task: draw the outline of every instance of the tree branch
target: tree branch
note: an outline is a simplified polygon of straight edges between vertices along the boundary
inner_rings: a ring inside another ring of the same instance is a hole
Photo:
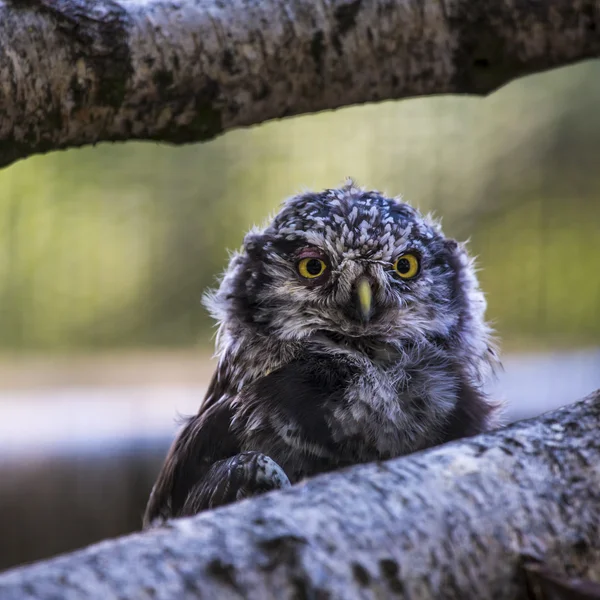
[[[355,104],[430,94],[457,93],[485,94],[519,76],[600,55],[599,10],[598,0],[547,0],[543,2],[504,0],[227,0],[0,0],[0,166],[36,153],[100,142],[137,139],[179,143],[207,140],[227,130],[268,120]]]
[[[415,599],[488,598],[512,600],[525,597],[526,574],[520,565],[523,555],[541,561],[558,576],[600,579],[600,437],[600,390],[585,400],[555,412],[494,432],[380,464],[363,465],[310,480],[287,491],[277,492],[171,523],[168,527],[98,544],[81,551],[0,575],[0,597],[4,600],[46,599],[169,598],[359,598],[394,597]]]

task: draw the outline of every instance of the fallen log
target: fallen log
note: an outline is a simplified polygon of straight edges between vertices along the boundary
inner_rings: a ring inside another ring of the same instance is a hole
[[[185,519],[172,521],[166,527],[106,542],[57,558],[0,574],[0,599],[94,599],[291,598],[319,598],[338,599],[395,597],[415,599],[526,599],[527,577],[522,561],[538,561],[555,575],[600,582],[600,390],[580,402],[510,427],[383,463],[363,465],[314,478],[285,491],[279,491]]]
[[[516,2],[501,0],[331,0],[327,2],[305,0],[0,0],[0,167],[32,154],[106,141],[153,140],[178,144],[206,140],[228,130],[278,118],[358,104],[423,95],[456,93],[487,94],[515,78],[600,55],[599,17],[597,0],[555,0]]]

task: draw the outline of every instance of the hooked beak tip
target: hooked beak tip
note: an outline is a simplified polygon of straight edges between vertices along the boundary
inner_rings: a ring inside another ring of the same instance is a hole
[[[361,315],[365,321],[368,321],[371,315],[372,301],[372,289],[369,280],[365,278],[361,278],[357,284],[357,291],[360,311]]]

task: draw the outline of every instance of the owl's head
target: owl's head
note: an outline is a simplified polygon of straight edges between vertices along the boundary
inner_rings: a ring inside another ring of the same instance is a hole
[[[279,212],[265,228],[252,230],[246,237],[241,251],[233,255],[219,289],[207,297],[207,304],[215,317],[233,332],[240,328],[253,331],[256,335],[296,341],[323,334],[350,339],[360,338],[391,344],[431,342],[453,348],[459,353],[471,352],[481,357],[488,353],[489,330],[484,321],[485,299],[479,288],[473,265],[463,245],[445,237],[439,225],[405,203],[349,184],[341,188],[299,195],[286,201]]]

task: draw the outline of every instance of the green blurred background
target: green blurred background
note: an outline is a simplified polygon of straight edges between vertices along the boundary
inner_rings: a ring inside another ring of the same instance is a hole
[[[176,148],[147,143],[107,145],[30,158],[0,172],[0,347],[5,351],[78,352],[101,349],[177,347],[209,344],[210,324],[198,300],[226,263],[227,250],[240,246],[244,230],[267,217],[284,198],[306,187],[315,189],[338,185],[348,174],[366,186],[398,195],[443,217],[446,232],[471,242],[472,251],[479,256],[482,283],[489,296],[490,316],[509,347],[594,344],[600,341],[600,278],[596,276],[600,251],[599,155],[600,145],[600,64],[593,62],[513,83],[487,98],[437,97],[365,106],[291,119],[229,133],[210,143]]]
[[[172,435],[171,418],[179,407],[196,407],[212,367],[209,358],[214,330],[199,300],[226,264],[227,251],[238,247],[248,227],[264,221],[284,198],[302,190],[337,186],[349,175],[365,186],[399,196],[442,217],[446,233],[470,241],[472,252],[479,256],[480,276],[489,301],[489,315],[498,332],[513,374],[526,363],[522,356],[600,348],[600,62],[589,62],[514,82],[485,99],[458,96],[423,98],[358,107],[285,120],[229,133],[209,143],[175,148],[149,143],[106,145],[33,157],[0,171],[0,424],[9,458],[0,474],[0,532],[0,567],[39,558],[138,528],[145,499]],[[56,439],[87,435],[108,405],[116,416],[106,421],[107,431],[120,431],[117,442],[96,441],[94,453],[75,445],[55,456]],[[537,370],[525,381],[523,373],[511,381],[525,399],[534,389],[543,397],[544,370]],[[167,429],[134,443],[155,405],[163,410],[157,418]],[[571,353],[558,361],[573,382],[584,359]],[[600,373],[600,353],[586,355],[585,373]],[[164,387],[188,390],[184,403],[167,394],[155,396]],[[52,441],[36,446],[30,443],[43,430]],[[73,423],[64,415],[78,411],[81,419]]]

